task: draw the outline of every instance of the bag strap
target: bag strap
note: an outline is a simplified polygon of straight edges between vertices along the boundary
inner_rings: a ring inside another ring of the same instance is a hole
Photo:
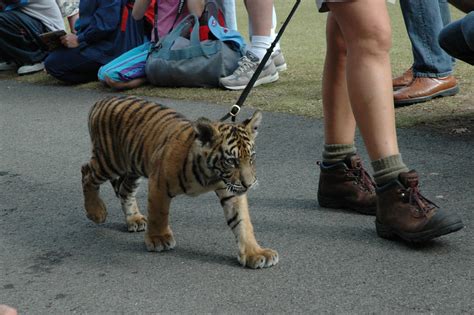
[[[191,47],[196,41],[192,38],[196,38],[199,46],[199,25],[198,18],[195,14],[191,14],[187,16],[176,25],[172,31],[162,38],[161,38],[159,42],[150,46],[149,53],[150,54],[156,51],[162,50],[162,49],[166,51],[170,50],[176,39],[182,35],[185,30],[187,32],[191,31],[190,36]]]
[[[159,41],[158,26],[158,2],[161,0],[157,0],[155,1],[154,12],[154,23],[153,27],[154,39],[154,43],[156,43]],[[180,0],[178,6],[177,14],[173,23],[168,33],[172,31],[177,21],[183,12],[184,10],[185,0]]]

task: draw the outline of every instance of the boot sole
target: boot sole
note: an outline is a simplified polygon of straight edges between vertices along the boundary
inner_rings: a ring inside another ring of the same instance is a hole
[[[398,231],[382,224],[376,221],[376,231],[379,236],[386,239],[392,239],[400,238],[408,242],[412,242],[416,243],[420,242],[424,242],[440,236],[455,232],[463,228],[464,226],[462,222],[457,222],[439,229],[420,232],[414,233]]]
[[[361,214],[368,215],[375,215],[376,213],[376,206],[372,207],[374,208],[369,208],[355,207],[348,202],[344,200],[325,197],[318,195],[318,201],[320,206],[325,208],[340,209],[349,210],[357,212]]]
[[[418,103],[425,102],[438,97],[453,96],[459,92],[459,88],[460,87],[456,86],[455,87],[445,90],[436,93],[428,96],[421,97],[409,99],[404,100],[394,101],[395,106],[397,107],[401,107],[410,105]]]

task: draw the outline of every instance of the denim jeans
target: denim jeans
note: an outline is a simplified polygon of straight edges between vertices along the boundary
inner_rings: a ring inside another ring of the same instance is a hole
[[[65,82],[77,84],[78,83],[84,83],[98,80],[97,79],[97,73],[102,64],[83,56],[79,47],[75,48],[62,48],[51,52],[45,60],[44,63],[46,70],[49,74],[57,79]]]
[[[443,77],[451,74],[453,70],[453,59],[440,46],[438,42],[438,36],[443,27],[450,22],[450,14],[447,0],[400,0],[400,4],[408,35],[411,42],[414,60],[413,67],[413,72],[416,77]]]
[[[439,36],[439,42],[442,48],[452,56],[474,66],[474,11],[471,12],[463,18],[447,25],[441,32]]]

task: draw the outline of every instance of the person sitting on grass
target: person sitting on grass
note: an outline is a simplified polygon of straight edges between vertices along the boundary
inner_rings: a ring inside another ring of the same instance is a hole
[[[127,52],[100,68],[98,75],[100,81],[117,90],[132,89],[147,83],[145,68],[146,61],[150,47],[156,40],[153,33],[151,33],[152,41],[148,41],[141,45]],[[146,16],[147,19],[156,20],[158,32],[157,36],[161,38],[171,31],[171,29],[189,13],[201,16],[204,6],[204,0],[190,0],[186,1],[186,5],[185,12],[180,12],[180,0],[168,1],[157,0],[157,4],[155,4],[155,0],[136,0],[133,7],[132,15],[137,20],[141,20]],[[154,19],[154,6],[157,5],[158,18]]]
[[[46,71],[55,78],[68,83],[78,84],[97,80],[97,73],[100,67],[112,60],[124,52],[143,43],[144,37],[143,24],[133,20],[129,14],[128,0],[112,0],[108,1],[92,0],[81,0],[79,6],[80,16],[76,24],[76,34],[67,34],[61,38],[62,47],[50,53],[45,62]]]
[[[54,0],[0,0],[0,71],[11,70],[16,70],[19,75],[31,74],[40,71],[44,69],[43,61],[48,54],[47,46],[43,45],[39,36],[43,33],[65,29],[64,22],[59,9]]]

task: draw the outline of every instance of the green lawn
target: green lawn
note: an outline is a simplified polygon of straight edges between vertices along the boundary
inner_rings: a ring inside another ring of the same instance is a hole
[[[288,64],[288,70],[280,74],[280,80],[273,84],[258,87],[253,89],[246,101],[246,105],[266,110],[291,113],[313,117],[322,117],[321,80],[325,49],[325,23],[326,15],[318,13],[313,0],[301,1],[300,7],[291,21],[282,38],[281,46]],[[410,126],[424,124],[435,127],[451,129],[462,126],[472,129],[474,121],[474,111],[472,67],[462,62],[458,62],[454,72],[460,83],[461,91],[457,96],[438,99],[425,103],[403,108],[397,109],[397,126]],[[215,89],[179,88],[157,88],[150,86],[146,86],[127,92],[129,94],[186,100],[204,101],[229,106],[235,102],[239,96],[240,92]],[[392,64],[394,76],[400,74],[412,64],[411,47],[409,43],[400,10],[399,5],[388,5],[392,19],[393,35]],[[293,6],[295,1],[283,0],[275,0],[275,4],[281,25]],[[42,72],[34,75],[16,78],[22,81],[46,84],[61,84]],[[238,5],[239,27],[242,33],[247,37],[247,15],[243,6],[243,1],[236,1]],[[100,84],[96,82],[78,86],[82,88],[106,89]],[[453,19],[460,18],[463,14],[452,7],[452,13]]]

